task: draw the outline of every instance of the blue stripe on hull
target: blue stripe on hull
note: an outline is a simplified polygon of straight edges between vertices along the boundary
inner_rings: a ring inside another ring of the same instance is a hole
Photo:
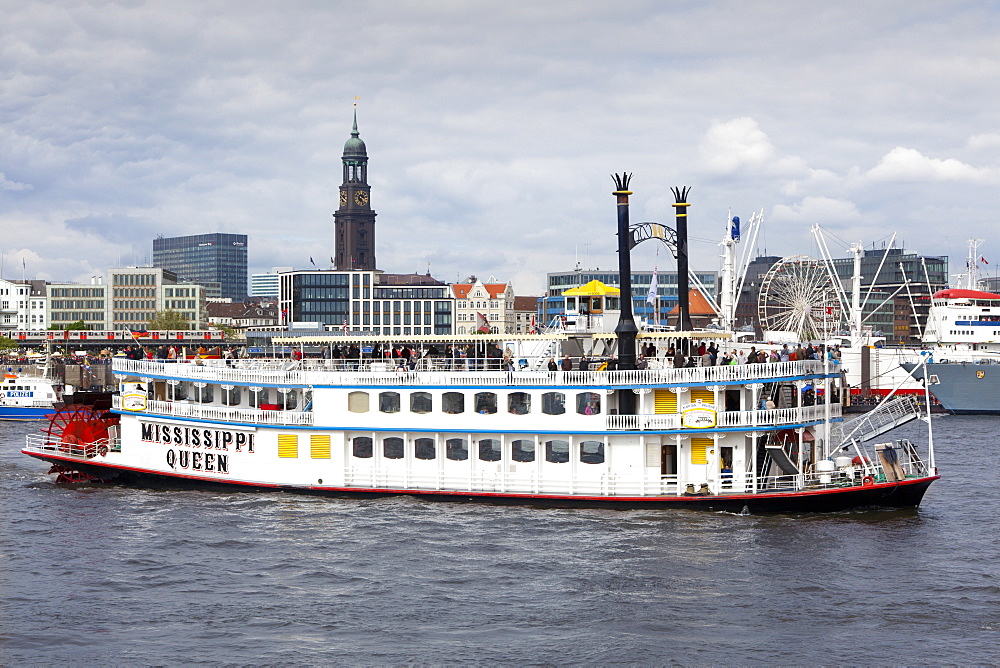
[[[56,410],[52,407],[44,408],[0,406],[0,420],[41,420]]]

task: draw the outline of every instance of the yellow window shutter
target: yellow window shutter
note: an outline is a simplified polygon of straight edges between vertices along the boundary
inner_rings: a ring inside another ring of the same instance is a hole
[[[278,454],[279,458],[298,458],[298,436],[293,434],[290,435],[280,434],[278,436]]]
[[[677,412],[677,395],[673,392],[667,389],[655,389],[655,414],[672,414]]]
[[[314,459],[331,459],[331,439],[329,435],[314,435],[310,435],[310,456]]]
[[[715,405],[715,396],[713,390],[705,387],[694,387],[690,389],[691,397],[691,403],[695,403],[700,400],[702,403]]]
[[[714,445],[714,440],[711,438],[691,438],[691,464],[708,464],[708,449]]]

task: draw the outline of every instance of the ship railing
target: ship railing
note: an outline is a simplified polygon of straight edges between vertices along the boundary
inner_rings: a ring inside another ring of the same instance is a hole
[[[310,412],[230,407],[213,405],[203,405],[195,403],[148,400],[143,411],[123,410],[120,395],[114,395],[112,408],[131,413],[143,413],[165,416],[191,418],[225,422],[249,423],[275,425],[310,426],[314,424],[314,414]]]
[[[468,492],[507,494],[528,494],[574,496],[593,496],[650,497],[679,494],[680,484],[676,475],[662,476],[628,476],[609,474],[572,479],[561,477],[557,478],[542,476],[537,471],[523,472],[476,471],[461,475],[427,474],[379,469],[350,468],[345,471],[344,484],[349,487],[372,489],[414,490]]]
[[[751,427],[763,425],[790,425],[821,421],[826,418],[826,407],[822,405],[790,408],[748,411],[730,411],[716,413],[716,427]],[[606,428],[610,431],[622,431],[670,430],[683,428],[682,414],[642,414],[638,415],[606,415]],[[842,413],[840,403],[833,403],[829,408],[831,420],[840,418]]]
[[[475,471],[460,475],[430,474],[415,474],[411,471],[402,471],[382,469],[347,468],[345,472],[344,486],[367,489],[415,490],[493,493],[502,494],[537,494],[541,495],[643,497],[674,496],[696,493],[701,489],[701,482],[684,481],[677,475],[640,475],[604,474],[591,477],[579,476],[575,478],[544,476],[535,471]],[[729,477],[707,481],[708,488],[712,494],[755,494],[755,482],[751,475],[737,473]],[[795,485],[786,485],[790,491]]]
[[[806,361],[621,371],[509,371],[491,370],[485,365],[482,370],[451,369],[412,370],[407,367],[392,368],[384,362],[365,360],[349,361],[345,370],[329,370],[323,366],[294,360],[216,359],[175,361],[167,360],[134,360],[115,357],[112,367],[116,373],[148,377],[162,376],[206,381],[301,385],[394,385],[401,386],[486,384],[501,386],[529,385],[544,386],[563,386],[628,387],[654,385],[678,385],[704,383],[735,383],[823,374],[823,364],[817,361]]]
[[[121,442],[119,438],[106,438],[87,443],[70,442],[44,435],[28,435],[25,441],[25,451],[30,453],[45,454],[57,454],[63,457],[69,457],[87,460],[112,452],[121,452]]]

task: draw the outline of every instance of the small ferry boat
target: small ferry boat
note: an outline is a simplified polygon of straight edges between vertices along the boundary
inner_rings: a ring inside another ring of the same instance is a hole
[[[828,511],[871,506],[916,507],[937,475],[931,438],[921,449],[907,439],[870,443],[904,422],[930,416],[915,396],[897,396],[850,423],[842,420],[842,376],[827,360],[711,365],[693,349],[692,338],[707,340],[704,331],[638,333],[631,310],[628,263],[627,179],[618,185],[621,292],[599,285],[573,294],[576,311],[567,314],[566,327],[535,335],[483,334],[394,338],[343,333],[274,341],[282,346],[334,346],[353,351],[347,358],[156,360],[113,359],[113,370],[119,382],[110,409],[73,405],[54,415],[45,434],[28,438],[23,453],[50,463],[61,480],[282,490],[331,495],[417,495],[428,498],[531,504],[704,509],[729,512]]]
[[[0,388],[0,420],[41,420],[53,412],[61,400],[62,394],[59,386],[49,378],[19,374],[9,368],[4,374]]]

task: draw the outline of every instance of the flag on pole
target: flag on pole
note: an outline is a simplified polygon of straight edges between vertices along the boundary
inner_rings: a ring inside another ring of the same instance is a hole
[[[988,265],[990,263],[985,259],[986,258],[981,256],[980,261],[981,262]]]
[[[734,216],[731,221],[731,239],[738,241],[740,238],[740,220],[738,216]]]
[[[650,284],[646,299],[647,303],[652,305],[656,304],[658,295],[658,278],[657,269],[654,267]]]
[[[309,261],[310,259],[310,263],[314,266],[316,266],[316,265],[312,257],[310,255]]]
[[[531,318],[531,323],[530,334],[535,334],[537,333],[536,326],[536,318],[534,314],[533,314]]]
[[[489,333],[490,329],[489,320],[484,314],[477,312],[477,323],[478,325],[477,330],[481,333]]]
[[[348,321],[345,319],[342,324],[341,329],[346,333],[348,330]]]

